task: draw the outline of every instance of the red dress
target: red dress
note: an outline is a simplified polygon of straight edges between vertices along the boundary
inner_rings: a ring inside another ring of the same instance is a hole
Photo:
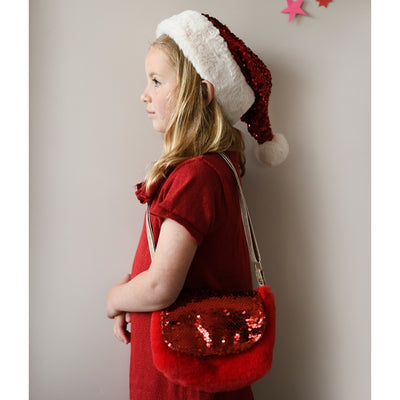
[[[155,241],[157,242],[162,221],[167,218],[175,220],[186,228],[198,245],[196,253],[185,282],[185,288],[210,288],[223,290],[252,288],[251,272],[247,246],[241,218],[238,191],[232,172],[222,158],[216,154],[207,154],[183,162],[176,167],[163,183],[149,197],[139,185],[137,196],[142,203],[149,201],[151,205],[150,212]],[[132,313],[132,327],[130,373],[130,400],[254,400],[250,386],[238,391],[219,393],[207,393],[193,390],[171,383],[153,366],[150,342],[150,325],[151,313]],[[149,268],[151,262],[146,233],[144,225],[132,268],[132,277]],[[238,170],[238,153],[228,153],[234,164]]]

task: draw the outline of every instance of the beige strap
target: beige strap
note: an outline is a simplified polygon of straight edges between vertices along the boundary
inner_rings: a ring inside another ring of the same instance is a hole
[[[151,255],[151,259],[153,259],[155,251],[155,245],[154,240],[153,231],[150,218],[150,205],[151,204],[147,203],[146,220],[146,228],[148,241],[150,254]]]
[[[235,168],[226,154],[222,153],[218,153],[226,162],[234,174],[239,191],[239,198],[242,220],[249,252],[250,261],[253,266],[258,284],[260,287],[266,284],[264,277],[263,269],[261,263],[261,258],[252,223],[240,181]],[[147,206],[146,219],[146,228],[151,258],[153,258],[155,250],[155,246],[153,232],[150,217],[150,206],[148,202]]]
[[[218,153],[226,162],[232,171],[234,175],[239,191],[239,197],[242,219],[249,252],[250,260],[253,266],[258,284],[260,287],[266,284],[263,270],[261,262],[261,257],[258,246],[253,226],[250,215],[245,198],[239,178],[237,174],[236,170],[231,161],[226,154],[222,153]]]

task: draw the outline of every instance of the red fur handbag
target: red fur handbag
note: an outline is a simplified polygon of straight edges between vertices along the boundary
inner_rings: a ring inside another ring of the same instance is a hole
[[[275,334],[275,302],[270,287],[265,284],[259,251],[250,217],[237,173],[229,158],[224,153],[219,153],[233,171],[239,188],[242,217],[251,260],[253,265],[259,286],[256,290],[228,292],[205,291],[194,293],[182,293],[174,304],[164,310],[153,312],[151,324],[151,344],[154,364],[158,370],[174,383],[208,392],[219,392],[236,390],[249,385],[264,376],[271,369]],[[147,231],[150,251],[153,256],[155,249],[150,219],[149,208],[147,214]]]

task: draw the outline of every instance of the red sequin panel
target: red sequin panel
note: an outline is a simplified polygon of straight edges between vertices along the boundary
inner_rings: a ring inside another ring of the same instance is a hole
[[[237,353],[247,350],[260,340],[266,328],[266,317],[261,298],[255,290],[243,293],[224,295],[199,296],[190,298],[183,297],[162,313],[161,318],[161,329],[164,340],[169,348],[187,354],[199,356],[225,355]]]

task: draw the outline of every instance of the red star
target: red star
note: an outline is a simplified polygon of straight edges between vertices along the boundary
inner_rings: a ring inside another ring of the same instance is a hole
[[[329,3],[333,0],[316,0],[319,2],[319,6],[325,6],[323,7],[327,8],[328,4]]]
[[[292,20],[297,14],[302,15],[307,15],[304,10],[301,9],[301,6],[304,0],[298,0],[294,1],[290,0],[287,0],[287,5],[289,6],[280,12],[283,13],[288,13],[290,14],[289,18],[289,22],[293,21]]]

